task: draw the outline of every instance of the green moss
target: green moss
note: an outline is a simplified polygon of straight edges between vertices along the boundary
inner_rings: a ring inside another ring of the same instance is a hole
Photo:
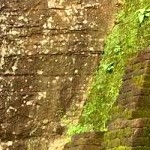
[[[114,150],[132,150],[132,148],[124,146],[120,146],[118,147],[112,149]]]
[[[136,76],[133,78],[134,84],[138,87],[142,87],[144,82],[144,75],[139,75],[141,76]]]
[[[149,108],[147,109],[142,110],[144,109],[137,110],[136,112],[134,112],[132,116],[135,118],[149,118],[150,114]]]
[[[148,46],[150,43],[150,17],[144,17],[142,24],[139,20],[139,10],[144,8],[147,9],[149,8],[149,0],[126,0],[122,9],[117,16],[117,22],[109,36],[108,36],[105,44],[105,48],[103,58],[100,63],[101,63],[98,69],[93,78],[93,81],[90,90],[88,94],[88,99],[83,111],[80,122],[80,132],[82,132],[81,128],[87,126],[88,131],[92,130],[97,131],[106,130],[107,126],[107,121],[109,120],[112,107],[117,98],[121,84],[122,84],[122,78],[124,73],[124,69],[130,57],[137,54],[141,50]]]

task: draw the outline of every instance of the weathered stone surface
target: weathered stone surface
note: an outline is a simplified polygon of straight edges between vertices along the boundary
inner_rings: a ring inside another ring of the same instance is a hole
[[[60,120],[65,113],[71,118],[73,114],[67,112],[70,108],[73,104],[78,113],[84,103],[83,98],[87,85],[101,58],[101,54],[103,50],[104,39],[109,28],[112,28],[115,9],[113,6],[114,3],[106,0],[101,1],[95,0],[63,0],[59,1],[55,0],[1,0],[0,3],[0,137],[1,141],[0,145],[0,149],[7,150],[41,150],[56,149],[51,143],[63,134],[65,127],[61,125]],[[62,148],[58,147],[57,149],[60,150]]]
[[[88,132],[90,133],[84,133],[73,136],[72,139],[71,143],[67,143],[64,148],[64,150],[76,150],[74,149],[83,150],[94,150],[92,149],[96,150],[100,150],[104,148],[102,147],[103,137],[104,133],[102,132],[90,132],[92,133]]]
[[[150,109],[149,104],[150,106],[149,99],[150,90],[149,81],[150,83],[149,72],[150,67],[149,62],[150,58],[149,56],[150,50],[149,46],[146,50],[144,50],[136,56],[130,60],[125,73],[125,78],[124,76],[122,87],[120,91],[120,94],[113,108],[112,113],[113,111],[111,120],[108,125],[109,129],[109,130],[104,136],[104,147],[107,149],[119,149],[121,145],[124,149],[135,149],[139,150],[150,149]]]

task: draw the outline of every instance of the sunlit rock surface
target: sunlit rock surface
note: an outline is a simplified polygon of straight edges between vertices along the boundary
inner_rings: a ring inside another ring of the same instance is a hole
[[[101,58],[101,54],[103,50],[104,39],[108,30],[113,24],[113,15],[114,11],[112,2],[108,0],[70,0],[13,0],[1,0],[0,3],[0,140],[0,150],[54,150],[56,149],[61,150],[61,146],[65,143],[63,135],[66,129],[65,124],[62,125],[61,120],[62,116],[66,114],[71,121],[78,118],[78,115],[84,103],[84,94],[88,86],[87,85]],[[77,112],[74,117],[72,109]]]

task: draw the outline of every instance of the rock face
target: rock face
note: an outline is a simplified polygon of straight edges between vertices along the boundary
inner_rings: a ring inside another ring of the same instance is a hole
[[[108,126],[109,130],[104,136],[105,146],[106,149],[118,149],[126,150],[124,149],[131,150],[129,149],[138,150],[149,150],[150,148],[150,103],[149,99],[150,87],[150,47],[145,50],[144,50],[135,57],[131,59],[126,70],[121,90],[120,89],[120,94],[116,102],[112,111],[112,118]]]
[[[60,124],[60,119],[67,111],[72,104],[78,104],[83,103],[83,94],[85,91],[90,78],[95,70],[101,58],[101,54],[103,50],[103,45],[104,39],[109,27],[112,26],[113,19],[112,15],[114,11],[112,8],[112,3],[106,0],[99,1],[97,0],[59,0],[2,0],[0,2],[0,137],[1,141],[0,146],[0,150],[48,150],[50,146],[50,141],[63,134],[64,128]],[[78,105],[77,109],[81,109]]]
[[[104,133],[102,132],[96,132],[90,133],[91,132],[87,133],[83,133],[78,135],[73,136],[72,139],[71,143],[66,144],[64,148],[64,150],[101,150],[103,149],[102,145],[103,141],[103,137]]]

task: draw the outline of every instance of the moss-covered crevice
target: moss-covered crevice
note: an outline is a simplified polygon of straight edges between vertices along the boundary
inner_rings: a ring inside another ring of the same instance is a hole
[[[137,54],[141,50],[149,46],[150,42],[150,16],[149,18],[150,13],[149,8],[150,10],[149,0],[125,0],[122,8],[116,16],[116,23],[112,31],[108,36],[105,43],[105,48],[102,60],[93,79],[90,90],[88,93],[88,99],[83,110],[80,122],[76,127],[69,130],[69,133],[72,134],[88,131],[101,131],[107,129],[107,121],[109,120],[112,106],[118,96],[120,87],[122,83],[122,78],[124,73],[124,69],[128,62],[128,61],[132,56]]]

